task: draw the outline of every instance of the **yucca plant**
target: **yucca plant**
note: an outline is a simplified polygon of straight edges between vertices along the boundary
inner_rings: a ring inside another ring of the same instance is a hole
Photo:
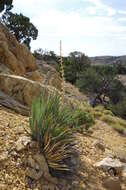
[[[47,96],[45,92],[43,92],[41,96],[42,97],[39,97],[34,101],[33,102],[31,110],[30,124],[30,128],[32,133],[32,137],[39,142],[40,149],[41,151],[44,155],[47,161],[49,168],[55,170],[68,170],[69,168],[65,164],[64,160],[70,157],[71,152],[72,132],[69,126],[72,122],[72,117],[69,108],[61,104],[60,100],[60,96],[56,94],[50,95]]]

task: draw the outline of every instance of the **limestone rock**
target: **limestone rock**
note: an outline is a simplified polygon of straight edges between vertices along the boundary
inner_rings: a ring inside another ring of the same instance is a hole
[[[107,157],[105,158],[101,161],[95,164],[95,166],[100,168],[104,170],[102,171],[108,171],[113,168],[117,173],[120,173],[122,171],[123,167],[122,163],[119,161],[121,160],[110,158],[111,157]]]
[[[19,139],[16,143],[16,150],[19,151],[23,151],[21,150],[25,149],[26,146],[31,142],[31,138],[26,136],[23,136],[19,138]]]
[[[25,45],[21,44],[19,44],[15,37],[10,33],[9,32],[7,28],[1,24],[0,25],[0,73],[9,74],[13,74],[21,76],[25,76],[25,77],[34,81],[39,81],[37,82],[43,83],[43,82],[47,84],[55,87],[60,90],[61,90],[61,79],[57,71],[51,66],[47,64],[46,63],[46,62],[37,61]]]
[[[0,90],[7,94],[7,95],[12,97],[19,102],[24,105],[29,106],[30,106],[32,102],[36,97],[41,95],[41,93],[45,90],[47,93],[47,95],[54,92],[61,93],[54,88],[50,86],[43,85],[38,82],[26,79],[26,78],[14,75],[0,74]]]
[[[34,71],[37,67],[37,65],[35,59],[26,46],[18,43],[15,37],[10,33],[9,32],[7,28],[1,24],[0,25],[0,60],[2,64],[3,64],[10,70],[14,73],[17,74],[22,75],[26,73],[26,71]]]
[[[29,80],[37,81],[41,83],[43,83],[45,79],[46,75],[45,77],[45,74],[44,74],[38,70],[37,70],[33,72],[29,72],[26,74],[26,78],[31,79]]]

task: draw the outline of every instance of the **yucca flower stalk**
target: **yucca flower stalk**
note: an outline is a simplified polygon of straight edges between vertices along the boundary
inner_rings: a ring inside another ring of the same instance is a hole
[[[62,95],[61,96],[61,101],[63,104],[64,100],[65,90],[64,83],[65,85],[64,72],[63,60],[62,55],[62,42],[60,39],[60,69],[62,81],[61,88]]]

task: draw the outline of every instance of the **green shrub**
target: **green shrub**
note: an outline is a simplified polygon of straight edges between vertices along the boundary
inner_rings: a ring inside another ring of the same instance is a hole
[[[72,133],[71,128],[67,127],[73,123],[70,111],[67,106],[60,106],[60,97],[57,95],[48,95],[48,97],[47,97],[45,92],[44,92],[41,97],[38,98],[33,102],[31,112],[30,123],[30,127],[32,134],[33,139],[37,140],[39,144],[42,153],[44,154],[50,169],[59,170],[68,170],[68,168],[66,164],[65,166],[64,160],[68,158],[70,156],[70,152],[72,139]]]
[[[73,119],[73,123],[74,121],[73,125],[77,128],[81,128],[82,125],[85,125],[85,129],[88,130],[90,126],[92,126],[94,123],[94,119],[92,115],[91,114],[80,109],[75,109],[77,110],[73,111],[72,117]]]

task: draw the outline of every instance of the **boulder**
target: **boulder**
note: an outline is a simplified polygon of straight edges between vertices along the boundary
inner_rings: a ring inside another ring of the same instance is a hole
[[[36,61],[34,57],[30,52],[26,46],[22,44],[19,44],[15,37],[10,33],[9,32],[7,28],[1,24],[0,25],[0,58],[1,64],[3,64],[12,72],[19,75],[23,75],[28,71],[33,71],[37,69],[37,66]]]
[[[110,171],[108,170],[113,169],[115,171],[117,172],[115,173],[119,173],[122,172],[123,168],[123,166],[119,159],[114,159],[110,157],[107,157],[105,158],[101,161],[95,164],[95,166],[100,168],[104,170],[102,171]]]
[[[47,95],[52,93],[56,92],[60,94],[60,92],[55,88],[50,86],[44,85],[43,85],[39,82],[34,81],[26,79],[26,78],[14,75],[0,74],[0,90],[2,91],[9,96],[14,98],[17,101],[26,106],[30,106],[33,100],[38,96],[40,96],[43,91],[46,91]]]

